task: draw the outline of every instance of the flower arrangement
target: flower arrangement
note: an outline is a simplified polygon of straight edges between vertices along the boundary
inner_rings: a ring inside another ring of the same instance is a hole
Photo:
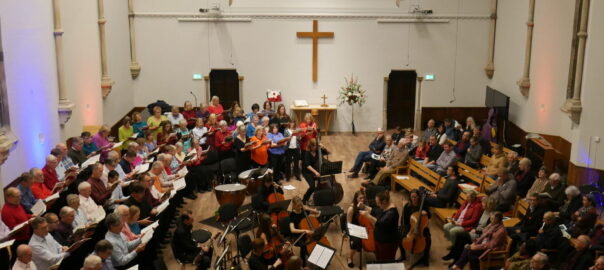
[[[362,106],[366,101],[365,89],[363,91],[361,84],[358,83],[358,79],[351,75],[350,79],[345,78],[346,85],[342,86],[339,92],[339,96],[340,104],[346,103],[351,106],[355,104]]]

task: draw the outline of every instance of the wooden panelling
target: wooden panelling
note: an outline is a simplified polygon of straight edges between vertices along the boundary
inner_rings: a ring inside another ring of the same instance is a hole
[[[600,170],[587,168],[578,166],[571,162],[569,162],[568,173],[567,180],[568,184],[572,184],[577,186],[586,185],[598,185],[599,179],[604,179],[604,171]]]
[[[427,121],[430,119],[435,119],[438,123],[446,118],[454,119],[461,123],[464,127],[465,125],[466,117],[472,116],[478,124],[481,124],[487,120],[488,114],[488,108],[484,107],[423,107],[422,110],[421,120],[422,122],[422,129],[426,129]]]

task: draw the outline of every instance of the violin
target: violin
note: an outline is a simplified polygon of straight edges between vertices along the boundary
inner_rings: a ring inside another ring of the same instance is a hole
[[[421,253],[425,250],[426,246],[426,239],[423,233],[424,229],[428,226],[428,216],[422,214],[423,210],[424,200],[426,195],[425,192],[420,192],[422,197],[419,210],[411,214],[410,221],[410,225],[411,229],[407,236],[402,240],[403,248],[408,252],[412,254],[417,254]]]
[[[276,191],[276,188],[273,184],[273,193],[270,194],[267,198],[268,203],[271,204],[284,200],[284,195]],[[272,223],[273,224],[278,226],[278,222],[283,218],[288,217],[288,213],[285,209],[280,211],[271,213],[271,217]]]
[[[309,254],[310,254],[318,242],[322,243],[323,245],[330,246],[330,241],[324,236],[326,235],[316,234],[317,230],[322,226],[329,224],[329,220],[326,224],[322,225],[321,224],[316,217],[308,215],[306,211],[302,210],[305,216],[305,219],[302,219],[299,224],[298,227],[303,230],[309,230],[313,232],[312,234],[306,234],[307,243],[306,248]]]
[[[279,256],[281,252],[283,245],[285,241],[281,234],[272,227],[271,228],[271,236],[267,236],[267,242],[269,242],[265,245],[263,253],[263,257],[268,260],[276,256]]]

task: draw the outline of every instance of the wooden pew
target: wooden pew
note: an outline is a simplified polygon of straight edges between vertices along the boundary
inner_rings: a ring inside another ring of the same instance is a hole
[[[478,170],[473,168],[469,166],[464,163],[457,161],[456,165],[458,168],[458,173],[461,177],[462,176],[470,181],[477,186],[480,186],[483,182],[484,177],[485,177],[481,170]]]
[[[446,219],[451,217],[455,214],[458,209],[459,208],[432,208],[432,211],[435,215],[441,222],[446,223]],[[466,199],[464,198],[468,196],[462,191],[461,191],[458,196],[456,201],[458,205],[462,205]],[[461,194],[465,195],[467,196],[461,196],[463,195]]]
[[[410,158],[409,165],[409,169],[406,175],[396,174],[391,174],[391,180],[392,190],[395,190],[397,184],[401,185],[404,188],[409,191],[415,189],[419,189],[420,187],[424,187],[429,190],[436,191],[439,185],[439,183],[442,177],[440,175],[426,167],[422,164]],[[411,172],[414,172],[429,183],[429,185],[425,183],[419,179],[413,176],[411,176]]]
[[[503,221],[504,226],[507,227],[511,227],[515,226],[520,222],[522,217],[527,214],[526,213],[528,208],[528,203],[523,199],[525,198],[520,198],[516,201],[512,217]]]

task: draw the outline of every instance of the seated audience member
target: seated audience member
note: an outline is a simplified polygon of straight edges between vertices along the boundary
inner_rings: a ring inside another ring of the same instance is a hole
[[[377,131],[376,135],[369,145],[369,151],[363,151],[358,154],[355,159],[354,166],[348,172],[353,173],[347,177],[352,178],[357,178],[358,174],[362,167],[364,162],[366,162],[372,159],[372,154],[377,154],[377,155],[381,154],[384,149],[385,145],[386,145],[384,136],[384,132],[381,128]]]
[[[506,212],[514,205],[516,197],[516,181],[509,174],[507,168],[503,167],[498,169],[497,174],[498,176],[496,181],[487,188],[486,193],[495,199],[497,203],[497,210],[502,212]]]
[[[134,205],[129,207],[129,214],[127,223],[130,230],[133,234],[138,235],[141,233],[141,229],[138,223],[138,221],[140,217],[140,209],[136,206]]]
[[[12,187],[10,187],[5,190],[4,195],[5,203],[2,208],[1,217],[2,221],[8,228],[12,230],[16,226],[28,221],[31,217],[31,215],[26,213],[20,203],[20,199],[21,195],[19,189]],[[16,243],[25,243],[29,238],[31,234],[30,230],[30,226],[25,226],[21,231],[16,233],[13,237],[16,241]]]
[[[123,224],[122,228],[122,232],[128,241],[131,241],[136,239],[140,237],[139,236],[131,231],[129,226],[128,225],[128,220],[130,215],[129,212],[129,206],[123,205],[119,205],[115,208],[114,212],[120,215]]]
[[[30,173],[32,176],[32,182],[31,191],[33,195],[36,199],[44,199],[48,197],[53,193],[51,189],[48,188],[44,181],[44,177],[42,172],[43,171],[36,168],[32,168],[31,170],[30,168]]]
[[[507,170],[507,160],[505,154],[502,149],[503,148],[499,145],[495,145],[492,150],[492,154],[493,153],[491,157],[488,165],[485,169],[485,173],[490,177],[494,179],[496,178],[498,170],[501,168],[506,168]],[[484,146],[483,148],[483,153],[489,153],[485,151]]]
[[[594,228],[590,231],[589,236],[591,240],[591,244],[590,249],[593,251],[604,251],[604,213],[601,213],[599,217],[599,221]]]
[[[191,262],[198,261],[198,265],[197,269],[205,270],[211,266],[212,255],[213,251],[211,247],[204,245],[201,246],[194,242],[191,233],[193,227],[194,219],[190,212],[184,212],[180,217],[179,222],[173,236],[172,246],[174,255],[174,257],[181,261],[186,261]],[[202,257],[196,260],[197,255]]]
[[[373,184],[378,185],[380,184],[382,180],[388,177],[395,172],[397,167],[404,166],[407,162],[409,155],[408,151],[404,147],[404,140],[400,140],[396,148],[391,152],[390,159],[386,162],[385,166],[380,169],[375,176],[372,181]]]
[[[116,267],[120,267],[128,265],[136,258],[138,254],[144,250],[145,245],[141,243],[141,239],[137,239],[132,241],[128,241],[122,232],[123,223],[121,217],[118,213],[108,214],[105,220],[108,230],[104,238],[111,243],[113,247],[112,255],[111,256],[112,264]]]
[[[70,239],[73,233],[74,228],[73,226],[73,222],[75,219],[75,210],[69,206],[65,206],[61,208],[59,215],[60,219],[58,225],[53,236],[54,236],[58,243],[64,246],[69,246],[74,242],[73,239]]]
[[[66,198],[67,206],[68,206],[75,210],[75,214],[74,221],[72,225],[74,228],[81,227],[85,226],[88,222],[88,218],[86,213],[84,209],[80,206],[80,202],[79,195],[75,194],[69,194]]]
[[[543,223],[543,216],[546,211],[539,203],[538,198],[538,194],[534,193],[528,196],[528,207],[525,214],[520,223],[514,227],[507,228],[507,233],[512,239],[512,250],[516,249],[516,243],[520,242],[524,242],[528,239],[532,237],[536,236]]]
[[[97,163],[93,165],[91,177],[87,181],[91,187],[91,196],[95,203],[99,205],[104,205],[106,201],[110,198],[112,192],[117,186],[118,182],[115,182],[112,184],[107,183],[107,186],[101,179],[103,172],[103,164]]]
[[[582,207],[582,198],[580,190],[576,186],[572,185],[565,188],[565,192],[567,200],[565,201],[564,205],[559,208],[559,215],[560,221],[564,224],[568,226],[571,222],[573,218],[575,213]]]
[[[448,139],[446,133],[445,134],[445,129],[443,125],[442,124],[437,126],[437,133],[435,134],[438,142],[441,145],[443,145],[447,140]]]
[[[113,245],[108,241],[104,239],[97,242],[94,247],[94,251],[95,252],[91,253],[101,258],[101,265],[102,263],[101,269],[104,270],[111,270],[115,269],[111,260],[111,256],[113,251]]]
[[[430,146],[427,142],[423,141],[419,141],[417,147],[413,148],[415,149],[413,152],[413,158],[418,161],[422,162],[427,158],[427,154],[430,147]]]
[[[476,239],[469,247],[464,250],[461,256],[453,266],[451,269],[458,270],[463,269],[466,264],[470,262],[470,269],[475,270],[479,269],[479,258],[485,251],[492,250],[504,250],[507,245],[507,236],[505,228],[502,222],[503,216],[501,212],[496,212],[492,214],[490,219],[491,223],[486,227],[481,236]]]
[[[549,181],[548,179],[549,175],[546,167],[542,166],[539,170],[536,178],[533,183],[531,187],[528,191],[527,194],[537,193],[541,193],[544,192],[545,188]]]
[[[438,132],[435,126],[435,124],[436,124],[434,119],[429,119],[427,123],[427,127],[422,134],[422,135],[419,139],[423,141],[429,141],[429,138],[432,136],[436,136]]]
[[[92,190],[91,186],[89,182],[81,182],[78,187],[80,206],[84,211],[88,219],[88,222],[94,222],[93,218],[94,214],[100,206],[96,204],[94,200],[91,196]]]
[[[78,137],[71,137],[70,140],[71,147],[68,152],[68,156],[74,163],[75,164],[79,166],[80,165],[88,159],[88,157],[83,149],[83,142],[82,138]]]
[[[167,115],[168,120],[171,124],[173,126],[178,126],[181,120],[185,120],[186,121],[180,111],[179,107],[175,106],[172,106],[171,111],[171,113]]]
[[[515,179],[517,183],[517,189],[519,198],[524,198],[527,194],[528,191],[532,185],[535,179],[534,175],[531,171],[531,165],[532,163],[530,159],[526,158],[522,158],[517,165],[519,166],[517,171],[515,174]]]
[[[424,159],[423,163],[426,167],[431,165],[436,166],[436,162],[441,155],[443,151],[443,147],[439,145],[435,136],[430,136],[429,139],[429,146],[428,150],[426,154],[426,158]]]
[[[473,128],[472,132],[472,136],[474,136],[478,138],[479,139],[478,141],[481,146],[483,149],[484,153],[492,153],[491,147],[491,143],[490,139],[484,137],[482,133],[482,128],[481,126],[477,126]],[[502,149],[501,147],[501,152],[503,152]],[[507,166],[507,165],[508,164],[504,165]]]
[[[35,203],[36,203],[37,199],[32,192],[33,178],[31,174],[27,172],[21,174],[20,178],[20,182],[17,187],[21,194],[21,201],[20,201],[22,206],[26,212],[31,213],[31,209]],[[43,186],[43,181],[42,184]]]
[[[446,173],[446,179],[444,185],[436,192],[431,193],[425,200],[426,206],[431,207],[435,207],[442,208],[447,207],[447,204],[455,203],[459,190],[458,186],[460,182],[457,175],[457,171],[456,167],[452,166],[448,166]]]
[[[604,256],[600,256],[596,259],[595,263],[596,264],[588,269],[590,270],[604,270]]]
[[[137,206],[140,210],[140,218],[138,221],[139,225],[146,226],[152,223],[150,217],[156,214],[157,210],[152,208],[152,206],[145,199],[145,192],[146,188],[143,184],[138,182],[135,182],[130,185],[131,196],[125,201],[125,205],[132,206]],[[150,182],[150,179],[148,175],[144,175],[146,176],[140,178],[140,182]]]
[[[452,119],[446,118],[445,120],[444,118],[443,124],[445,129],[445,133],[446,133],[448,139],[450,139],[454,141],[459,141],[460,137],[460,131],[455,128],[455,125],[456,121]]]
[[[544,253],[540,252],[538,252],[531,258],[530,265],[530,270],[548,270],[550,269],[548,256]]]
[[[131,115],[133,131],[136,134],[138,134],[137,138],[142,138],[147,128],[147,124],[144,120],[143,122],[142,116],[140,112],[135,112]]]
[[[456,155],[454,151],[453,150],[453,145],[449,142],[445,142],[442,146],[443,150],[438,158],[435,163],[431,164],[426,164],[426,168],[427,167],[441,175],[445,175],[446,171],[448,167],[455,164],[456,160]]]
[[[271,261],[266,259],[263,257],[265,244],[265,240],[261,238],[255,238],[252,242],[252,251],[248,259],[249,270],[258,270],[277,269],[282,263],[280,258],[275,261],[271,263]]]
[[[380,168],[385,166],[386,161],[392,157],[392,152],[397,146],[393,144],[392,136],[386,134],[385,139],[385,146],[382,152],[377,160],[373,158],[370,160],[368,162],[367,177],[366,175],[365,180],[373,179]]]
[[[25,244],[22,244],[17,247],[17,258],[12,268],[12,270],[37,270],[36,266],[32,260],[32,251],[31,247]]]
[[[591,229],[593,228],[597,218],[597,214],[595,198],[590,194],[582,195],[582,207],[577,210],[572,216],[572,221],[570,225],[569,232],[571,236],[576,237],[579,235],[588,234]]]
[[[86,131],[81,133],[81,137],[83,140],[83,146],[82,148],[86,156],[92,156],[97,154],[99,149],[96,145],[92,140],[92,138],[90,132]]]
[[[544,214],[543,219],[543,224],[541,228],[540,228],[536,237],[536,242],[539,249],[558,249],[563,246],[562,243],[567,239],[564,239],[561,230],[557,221],[557,218],[553,212],[549,211]]]
[[[102,265],[102,261],[100,257],[95,255],[90,255],[85,258],[82,269],[80,270],[101,270]]]
[[[451,218],[447,218],[447,223],[443,227],[444,232],[446,237],[452,244],[452,246],[455,246],[455,242],[457,238],[457,234],[463,232],[469,232],[474,228],[482,214],[483,210],[482,203],[477,197],[477,192],[473,190],[466,191],[467,197],[465,201],[457,211]]]
[[[461,139],[457,142],[453,148],[453,149],[457,156],[461,161],[465,160],[466,154],[470,145],[470,133],[468,132],[464,132],[461,137]]]
[[[506,154],[507,164],[508,171],[513,175],[514,175],[518,172],[519,168],[519,166],[518,153],[514,151],[511,151]]]
[[[62,246],[50,235],[47,220],[41,217],[35,217],[31,223],[31,226],[34,232],[29,242],[29,245],[32,250],[32,259],[35,264],[37,269],[46,269],[60,262],[60,261],[71,254],[67,252],[68,248],[66,246]]]
[[[571,253],[565,257],[564,263],[560,266],[559,270],[588,270],[594,263],[593,255],[589,249],[590,241],[589,237],[586,235],[580,235],[576,240],[574,245],[575,249]]]
[[[517,252],[512,256],[506,260],[505,268],[503,269],[510,270],[522,270],[529,269],[531,259],[539,250],[535,241],[530,239],[526,242],[522,243],[520,247],[518,252]]]
[[[479,168],[480,166],[480,160],[483,154],[482,146],[478,143],[478,138],[474,137],[470,137],[470,144],[466,152],[464,163],[469,166],[473,168]]]
[[[398,145],[398,142],[403,138],[405,134],[403,133],[401,128],[399,127],[401,126],[396,126],[392,135],[391,136],[394,145]]]
[[[565,196],[565,186],[561,183],[560,179],[560,175],[557,173],[552,173],[549,178],[548,184],[546,184],[546,185],[543,192],[549,194],[555,207],[558,208],[564,204]]]

